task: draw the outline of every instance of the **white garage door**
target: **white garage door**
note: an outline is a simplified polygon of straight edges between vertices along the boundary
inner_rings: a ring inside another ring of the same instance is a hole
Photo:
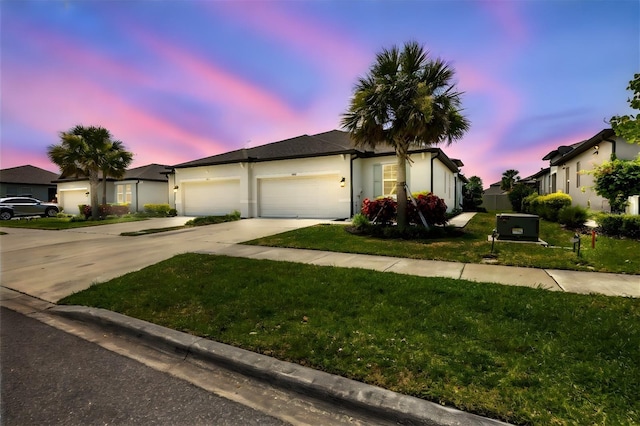
[[[289,217],[312,218],[341,218],[349,215],[341,211],[340,199],[341,191],[347,193],[348,189],[340,187],[340,177],[335,175],[308,177],[296,177],[276,179],[259,179],[259,216],[264,217]]]
[[[88,194],[87,196],[88,189],[82,189],[80,190],[71,190],[59,191],[58,195],[59,199],[59,203],[62,208],[64,213],[75,215],[79,214],[78,206],[82,204],[90,204],[90,198]]]
[[[185,215],[192,216],[225,215],[231,213],[235,210],[240,211],[240,180],[233,180],[198,182],[189,182],[181,184],[184,190]]]

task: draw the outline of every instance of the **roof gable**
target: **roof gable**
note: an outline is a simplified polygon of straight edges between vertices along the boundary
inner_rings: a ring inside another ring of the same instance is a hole
[[[0,170],[0,182],[5,183],[27,184],[48,185],[53,185],[53,181],[57,179],[58,175],[57,174],[31,165],[26,165]]]

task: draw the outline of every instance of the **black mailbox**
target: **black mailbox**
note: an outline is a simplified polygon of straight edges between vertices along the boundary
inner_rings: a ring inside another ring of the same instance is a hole
[[[512,213],[514,214],[496,214],[496,228],[499,240],[530,241],[538,242],[539,238],[539,216],[536,215]]]

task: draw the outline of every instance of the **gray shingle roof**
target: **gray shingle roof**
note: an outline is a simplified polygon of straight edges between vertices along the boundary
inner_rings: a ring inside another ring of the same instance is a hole
[[[52,181],[56,180],[58,176],[57,174],[31,165],[25,165],[16,167],[0,170],[0,182],[4,183],[21,184],[53,185]]]
[[[127,170],[125,176],[121,179],[108,178],[109,181],[126,180],[142,180],[168,182],[168,179],[166,174],[170,172],[169,166],[152,163],[151,164]],[[66,176],[64,174],[53,180],[55,183],[87,180],[87,177],[82,175],[78,176]],[[100,179],[102,179],[102,175],[100,172]]]
[[[240,162],[257,162],[322,156],[338,154],[355,154],[361,157],[366,157],[380,155],[395,155],[395,150],[389,146],[379,146],[374,149],[367,147],[356,147],[348,132],[332,130],[314,135],[303,135],[288,139],[251,148],[237,150],[179,164],[172,166],[174,168],[185,168],[202,166],[226,164]],[[462,162],[458,160],[459,164],[449,159],[439,148],[427,147],[409,151],[413,152],[430,152],[438,154],[440,159],[452,170],[457,170],[458,166],[462,166]]]

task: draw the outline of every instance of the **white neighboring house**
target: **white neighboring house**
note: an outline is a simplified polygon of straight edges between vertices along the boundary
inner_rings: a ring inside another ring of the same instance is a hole
[[[150,164],[128,170],[123,178],[118,180],[111,178],[107,178],[107,204],[129,204],[131,212],[144,211],[143,204],[169,204],[170,192],[168,188],[167,165]],[[53,181],[57,186],[57,195],[58,203],[66,214],[79,214],[78,206],[84,204],[90,204],[90,186],[87,177],[69,177],[62,175],[58,179]],[[98,187],[98,200],[102,202],[103,184],[102,179]]]
[[[236,210],[244,217],[284,217],[345,219],[359,212],[363,199],[394,195],[397,169],[395,153],[392,148],[369,150],[355,147],[347,132],[333,130],[315,135],[304,135],[252,148],[242,149],[175,165],[169,178],[169,187],[175,192],[172,201],[180,215],[194,216],[227,214]],[[461,206],[463,177],[459,176],[460,160],[450,160],[440,148],[424,147],[410,151],[412,161],[407,169],[408,186],[412,192],[429,191],[444,199],[449,211]]]
[[[623,138],[617,137],[612,129],[604,129],[589,139],[569,146],[561,146],[546,155],[542,160],[549,160],[550,168],[527,179],[535,178],[538,183],[538,193],[543,194],[553,193],[560,191],[570,195],[574,205],[578,205],[598,211],[611,211],[608,201],[595,193],[593,175],[585,173],[606,161],[610,161],[613,152],[620,160],[634,160],[640,153],[640,145],[627,143]],[[638,207],[638,195],[629,198],[630,204],[626,212],[632,214],[639,214]]]

